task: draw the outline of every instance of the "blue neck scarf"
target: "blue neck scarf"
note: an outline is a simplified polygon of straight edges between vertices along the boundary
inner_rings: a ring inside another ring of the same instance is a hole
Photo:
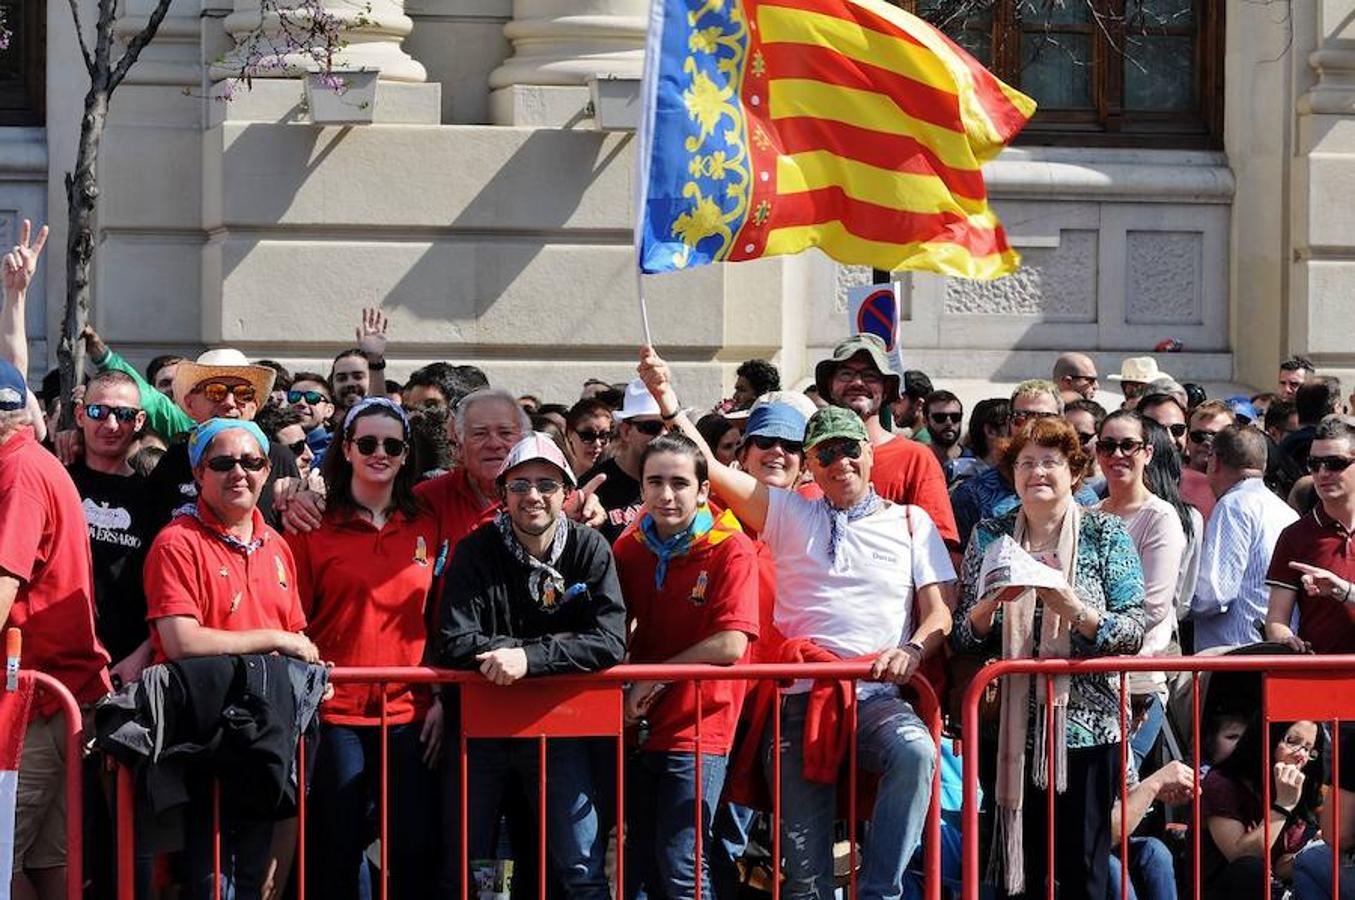
[[[828,547],[828,554],[834,571],[840,571],[839,546],[841,535],[850,523],[872,514],[883,507],[883,501],[876,493],[873,486],[869,486],[866,495],[851,507],[845,510],[834,507],[825,497],[824,502],[830,514],[830,531]]]
[[[670,560],[687,553],[695,541],[710,531],[714,524],[713,516],[708,505],[702,504],[687,529],[667,539],[660,538],[651,514],[646,513],[640,521],[637,533],[644,544],[657,558],[655,573],[655,588],[662,589],[665,580]]]

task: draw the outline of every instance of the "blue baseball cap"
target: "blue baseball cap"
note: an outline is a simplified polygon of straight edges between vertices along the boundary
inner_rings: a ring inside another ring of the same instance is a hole
[[[747,442],[752,437],[772,437],[799,443],[803,443],[807,419],[801,412],[789,404],[777,402],[757,405],[750,411],[744,431],[743,441]]]
[[[242,419],[212,418],[198,425],[191,431],[187,446],[191,465],[196,468],[200,463],[202,458],[216,436],[225,431],[235,429],[246,431],[256,440],[262,453],[266,456],[269,451],[269,442],[261,430],[254,422]]]
[[[1255,421],[1259,416],[1258,412],[1247,396],[1243,395],[1237,395],[1229,398],[1226,402],[1232,410],[1235,416],[1242,418],[1246,418],[1248,422]]]
[[[17,411],[25,408],[27,401],[27,385],[22,373],[12,364],[4,360],[0,360],[0,411]]]

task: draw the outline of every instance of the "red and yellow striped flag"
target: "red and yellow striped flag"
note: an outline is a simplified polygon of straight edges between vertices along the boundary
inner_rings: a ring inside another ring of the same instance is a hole
[[[657,272],[717,261],[735,261],[800,252],[815,245],[838,261],[889,270],[917,269],[971,278],[996,278],[1020,265],[988,203],[981,169],[1020,131],[1034,111],[1034,102],[1001,82],[936,28],[883,0],[658,0],[651,28],[641,152],[639,250],[642,271]]]

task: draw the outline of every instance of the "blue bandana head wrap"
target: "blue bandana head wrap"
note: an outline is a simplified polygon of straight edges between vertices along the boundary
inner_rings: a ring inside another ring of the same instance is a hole
[[[245,430],[258,442],[262,454],[267,455],[271,444],[261,430],[254,422],[241,419],[213,418],[199,424],[190,433],[187,446],[191,465],[195,468],[199,465],[204,455],[216,436],[225,431],[233,429]]]
[[[377,407],[390,411],[401,421],[406,437],[410,434],[410,425],[408,417],[402,407],[385,396],[379,397],[369,397],[360,401],[351,408],[344,417],[343,432],[346,437],[356,418],[364,411]]]

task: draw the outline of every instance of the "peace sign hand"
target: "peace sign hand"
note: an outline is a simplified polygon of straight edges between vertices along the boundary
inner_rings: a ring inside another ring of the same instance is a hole
[[[31,220],[24,219],[21,224],[19,242],[3,258],[3,286],[6,299],[13,300],[26,292],[36,271],[38,259],[42,252],[49,234],[49,228],[45,225],[40,228],[35,239],[30,243],[32,229]]]
[[[363,308],[360,324],[355,333],[359,348],[370,357],[384,357],[387,341],[388,319],[379,308]]]

